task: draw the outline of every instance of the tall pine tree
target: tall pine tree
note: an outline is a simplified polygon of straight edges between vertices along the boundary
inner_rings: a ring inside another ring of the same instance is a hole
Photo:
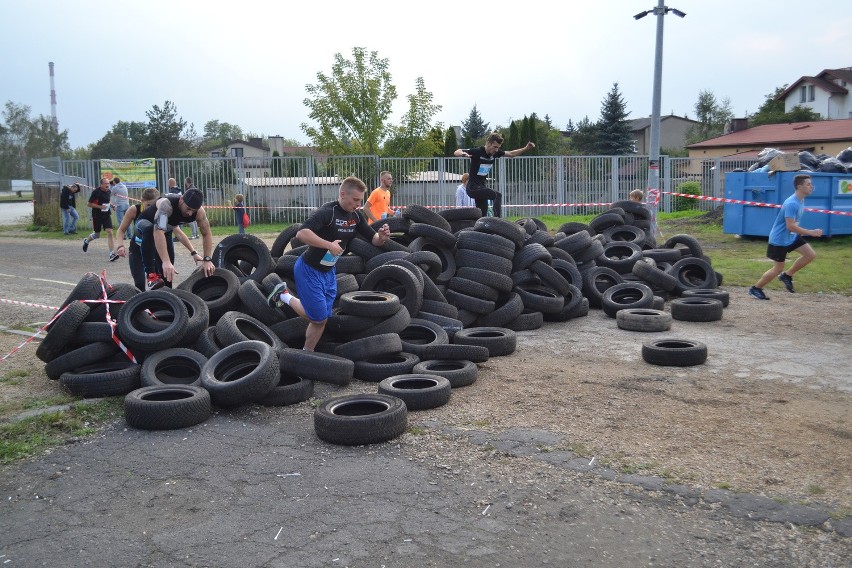
[[[469,115],[468,119],[462,122],[462,134],[466,148],[472,147],[480,141],[488,133],[489,123],[483,122],[482,118],[475,104]]]
[[[602,102],[601,117],[597,125],[598,151],[604,155],[624,155],[632,152],[633,138],[627,118],[629,113],[626,109],[626,105],[618,88],[617,81]]]
[[[444,156],[452,156],[454,151],[459,148],[458,141],[456,135],[455,128],[451,127],[447,129],[447,131],[444,140]]]

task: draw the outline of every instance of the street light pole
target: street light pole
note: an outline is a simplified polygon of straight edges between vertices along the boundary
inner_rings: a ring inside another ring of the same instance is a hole
[[[660,130],[662,65],[664,16],[670,11],[682,18],[687,14],[675,9],[666,7],[663,0],[658,0],[657,6],[652,10],[647,10],[634,16],[638,20],[652,12],[657,18],[655,51],[655,59],[650,140],[649,159],[649,170],[647,186],[648,192],[648,202],[654,203],[654,211],[656,211],[656,203],[659,199],[660,171]],[[656,232],[655,214],[652,230]]]

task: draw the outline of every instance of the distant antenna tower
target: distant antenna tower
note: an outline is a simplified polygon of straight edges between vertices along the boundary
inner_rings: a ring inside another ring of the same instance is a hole
[[[54,132],[58,132],[58,122],[56,108],[57,101],[56,100],[56,94],[54,82],[54,62],[49,62],[50,87],[51,109],[52,125]]]

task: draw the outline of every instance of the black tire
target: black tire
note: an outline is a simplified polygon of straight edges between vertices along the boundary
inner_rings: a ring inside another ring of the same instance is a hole
[[[570,234],[563,238],[555,240],[554,246],[564,251],[572,256],[588,248],[591,244],[592,240],[590,232],[586,230],[582,230]]]
[[[220,350],[223,346],[218,341],[216,334],[216,326],[211,325],[201,334],[196,342],[193,346],[193,349],[208,358],[210,357]]]
[[[408,374],[388,377],[380,382],[378,386],[378,393],[396,397],[402,400],[409,411],[435,408],[445,405],[450,399],[452,387],[449,380],[442,376],[425,374]]]
[[[340,257],[335,265],[335,270],[338,275],[347,274],[357,274],[364,273],[366,269],[364,259],[358,255],[350,254],[345,254]],[[290,271],[292,275],[292,267]]]
[[[468,267],[461,267],[457,271],[455,276],[490,286],[499,292],[506,293],[511,292],[514,285],[510,276],[476,268]]]
[[[434,280],[442,276],[444,270],[444,265],[441,257],[436,253],[429,250],[419,250],[408,254],[402,258],[419,268],[424,274],[427,277]],[[452,254],[447,252],[450,255],[446,258],[454,258]]]
[[[85,321],[90,322],[100,322],[107,323],[107,306],[110,311],[110,316],[113,320],[117,320],[124,302],[141,292],[133,285],[126,283],[117,283],[107,289],[107,298],[117,303],[107,303],[89,304],[91,310]]]
[[[470,345],[475,345],[488,348],[490,357],[504,356],[512,354],[516,350],[517,344],[517,337],[515,332],[507,328],[495,327],[472,327],[456,333],[453,339],[453,344]]]
[[[201,298],[207,305],[209,312],[209,321],[211,325],[215,324],[224,313],[236,309],[239,305],[238,291],[240,284],[239,278],[232,272],[218,267],[211,276],[207,277],[202,270],[196,270],[183,282],[177,286],[178,289],[187,290]]]
[[[314,389],[314,382],[303,378],[299,376],[287,373],[281,373],[278,381],[269,392],[258,400],[257,403],[266,406],[275,406],[279,407],[292,405],[308,400],[313,395]]]
[[[413,367],[420,362],[420,358],[412,353],[400,352],[395,354],[390,354],[373,357],[355,362],[354,375],[355,378],[366,382],[379,382],[384,379],[391,376],[410,373]]]
[[[546,230],[539,230],[532,234],[525,242],[525,247],[529,244],[534,243],[540,244],[545,247],[550,248],[554,246],[555,240],[554,236]]]
[[[654,295],[650,287],[644,284],[636,282],[625,282],[613,286],[607,289],[602,296],[602,309],[607,316],[614,318],[619,311],[625,309],[652,308]]]
[[[547,286],[524,285],[515,287],[515,290],[521,298],[523,304],[526,309],[551,314],[560,312],[564,306],[564,297]]]
[[[457,267],[471,267],[498,273],[499,274],[511,274],[513,266],[512,260],[494,254],[466,249],[457,249],[455,257]]]
[[[687,289],[694,288],[712,289],[717,287],[716,275],[710,264],[704,260],[699,258],[685,257],[674,264],[667,272],[677,280],[678,285],[674,291],[681,294]]]
[[[422,360],[442,360],[469,361],[475,363],[485,363],[490,357],[490,353],[487,347],[479,345],[453,344],[448,344],[444,345],[430,345],[424,348],[423,353]]]
[[[396,314],[381,320],[376,324],[361,331],[350,334],[349,339],[358,339],[388,333],[398,333],[404,329],[410,324],[411,318],[407,309],[401,307]]]
[[[100,277],[92,272],[84,274],[63,302],[58,310],[54,314],[54,316],[68,305],[79,300],[96,300],[102,298],[103,292]]]
[[[515,254],[515,244],[510,240],[501,236],[477,231],[464,231],[458,234],[456,248],[488,253],[512,260]]]
[[[413,374],[429,374],[442,376],[448,380],[453,388],[467,386],[475,382],[478,374],[478,369],[475,363],[465,360],[426,360],[415,365],[411,372]]]
[[[640,247],[645,241],[647,237],[645,231],[637,227],[630,225],[617,225],[607,229],[602,233],[608,242],[630,242]]]
[[[590,220],[589,225],[592,230],[599,234],[611,227],[624,224],[624,220],[622,216],[614,212],[605,212]]]
[[[703,343],[696,341],[684,339],[674,339],[670,338],[645,342],[642,347],[642,356],[644,361],[651,364],[663,366],[675,366],[682,367],[699,365],[705,362],[708,355],[707,346]]]
[[[202,299],[191,292],[182,289],[166,288],[163,289],[180,298],[184,303],[187,309],[188,319],[184,334],[179,346],[190,346],[194,344],[203,332],[210,325],[209,318],[209,309],[206,303]]]
[[[76,301],[67,305],[64,312],[51,324],[46,335],[36,349],[36,356],[42,361],[47,363],[59,356],[72,341],[77,333],[79,327],[90,313],[90,307],[82,301]]]
[[[294,223],[281,231],[274,241],[270,249],[270,253],[272,257],[277,258],[283,255],[286,248],[289,243],[296,235],[296,234],[302,227],[302,223]]]
[[[365,272],[370,273],[375,269],[388,263],[389,261],[394,260],[402,259],[408,256],[409,252],[397,251],[388,251],[377,255],[369,259],[365,264]]]
[[[402,351],[416,355],[422,359],[422,354],[425,347],[432,345],[441,345],[449,343],[449,337],[446,331],[442,327],[437,324],[427,320],[419,318],[412,318],[411,323],[403,330],[398,335],[401,342]]]
[[[674,292],[678,287],[678,282],[675,277],[660,269],[659,265],[655,266],[643,261],[639,261],[633,265],[632,273],[636,276],[653,287],[659,288],[668,292]]]
[[[363,258],[366,261],[373,257],[386,251],[373,245],[362,238],[355,237],[349,242],[348,251]]]
[[[611,208],[619,208],[626,212],[633,215],[637,219],[641,219],[646,220],[650,218],[650,212],[646,205],[641,203],[628,200],[620,200],[622,201],[617,201],[611,204]]]
[[[551,265],[551,267],[563,277],[568,284],[572,285],[581,290],[583,286],[583,279],[579,269],[577,268],[576,264],[560,259],[554,259]]]
[[[486,284],[481,283],[463,278],[457,277],[452,277],[448,284],[448,288],[457,292],[477,298],[496,302],[499,296],[499,292],[494,288]]]
[[[615,241],[617,242],[610,242],[604,245],[604,251],[602,255],[596,258],[596,262],[600,266],[611,268],[620,274],[625,274],[630,273],[635,263],[642,258],[642,250],[639,245],[629,242]]]
[[[346,385],[350,383],[353,377],[354,369],[354,362],[348,359],[329,354],[287,348],[278,352],[279,356],[281,372],[294,374],[308,380],[329,383],[339,385]]]
[[[552,257],[543,245],[536,243],[529,243],[521,248],[514,256],[512,270],[514,272],[528,268],[533,263],[537,261],[542,261],[548,264],[552,263]]]
[[[513,288],[516,286],[533,285],[537,286],[542,284],[541,279],[537,274],[530,269],[526,269],[517,272],[513,272],[510,276],[513,282]]]
[[[474,224],[474,230],[487,233],[499,235],[513,242],[516,250],[520,249],[523,245],[526,238],[526,232],[518,225],[510,221],[496,217],[482,217]]]
[[[370,224],[373,229],[377,231],[384,225],[387,224],[391,233],[407,233],[412,223],[410,220],[400,215],[401,216],[393,216],[378,220]]]
[[[708,322],[721,320],[723,316],[723,306],[721,301],[713,298],[695,297],[684,297],[673,300],[670,305],[671,315],[673,319],[681,321],[700,322]]]
[[[161,290],[154,290],[135,296],[126,302],[117,321],[118,334],[122,341],[132,349],[136,349],[147,352],[153,352],[180,344],[185,334],[189,319],[187,307],[183,300],[170,292]],[[136,316],[147,311],[156,312],[160,310],[167,311],[172,319],[158,331],[143,331],[137,327]]]
[[[524,311],[524,305],[520,295],[515,292],[513,292],[508,295],[503,303],[497,305],[491,313],[480,315],[476,321],[477,326],[484,327],[503,327],[516,319]]]
[[[58,380],[63,373],[108,359],[120,352],[118,345],[112,341],[106,342],[91,343],[65,352],[53,359],[45,365],[45,372],[49,379],[54,380]]]
[[[113,330],[111,325],[106,322],[83,322],[77,329],[70,341],[69,344],[74,345],[85,345],[89,343],[100,342],[106,342],[113,341]]]
[[[446,283],[455,273],[457,267],[453,249],[439,246],[420,237],[413,240],[409,247],[413,252],[405,259],[417,265],[418,256],[414,256],[418,253],[432,253],[437,256],[440,262],[440,272],[432,278],[438,283]]]
[[[260,341],[270,346],[273,350],[278,351],[286,346],[274,331],[255,318],[241,312],[232,311],[224,314],[216,325],[216,337],[220,345],[227,346],[246,341]]]
[[[279,358],[275,350],[268,344],[261,341],[244,341],[226,346],[210,358],[201,370],[201,385],[210,392],[212,402],[219,406],[232,407],[257,401],[270,391],[280,378]]]
[[[418,279],[414,272],[402,266],[393,264],[389,264],[379,267],[368,273],[361,286],[362,291],[377,291],[390,292],[399,296],[399,301],[408,311],[410,316],[416,315],[420,310],[423,298],[423,285]]]
[[[445,301],[429,300],[424,300],[421,308],[421,312],[426,312],[445,316],[450,318],[457,319],[459,309]]]
[[[463,322],[456,317],[451,317],[439,314],[422,311],[418,315],[417,319],[425,320],[434,323],[443,329],[447,334],[449,339],[451,340],[455,333],[464,328]]]
[[[543,283],[562,295],[567,293],[571,284],[565,277],[550,264],[542,261],[536,261],[530,265],[530,269],[538,275]]]
[[[184,348],[170,348],[148,355],[142,365],[140,375],[140,382],[143,387],[165,385],[183,385],[200,386],[201,371],[209,358],[196,350]]]
[[[653,259],[656,263],[665,262],[673,264],[681,259],[681,255],[679,251],[680,250],[664,248],[654,248],[643,250],[643,257]]]
[[[649,332],[658,332],[670,330],[672,319],[670,314],[662,310],[645,308],[628,308],[620,310],[616,315],[617,326],[621,329],[632,331]]]
[[[421,223],[434,226],[442,229],[446,231],[450,231],[450,226],[448,221],[443,217],[437,213],[421,205],[414,204],[406,206],[402,213],[403,217],[408,219],[415,223]]]
[[[96,398],[125,395],[140,386],[139,378],[140,366],[124,358],[119,360],[107,360],[76,368],[61,374],[59,382],[63,387],[73,394],[87,398]]]
[[[376,318],[383,318],[388,317],[396,313],[400,308],[400,300],[395,294],[388,292],[366,290],[343,294],[339,300],[339,306],[341,310],[347,314]]]
[[[556,233],[564,233],[565,236],[570,236],[570,235],[584,231],[591,235],[591,228],[588,224],[576,222],[568,222],[561,225],[557,229]]]
[[[544,321],[543,314],[537,311],[525,311],[521,314],[512,322],[505,325],[506,328],[516,332],[521,331],[527,331],[539,329],[543,326]]]
[[[609,288],[624,281],[620,274],[609,268],[596,266],[586,271],[583,276],[584,282],[582,292],[585,297],[589,299],[590,306],[597,308],[602,307],[602,301],[603,293]]]
[[[721,301],[723,308],[729,306],[729,292],[719,289],[690,288],[684,291],[682,295],[684,298],[691,297],[698,297],[714,299]]]
[[[347,337],[351,334],[361,332],[382,322],[386,318],[360,316],[348,314],[336,309],[326,322],[325,332],[333,335]],[[289,344],[287,337],[303,339],[308,325],[308,321],[301,318],[294,318],[271,327],[284,342]]]
[[[447,290],[445,294],[449,302],[453,304],[461,310],[463,309],[478,315],[488,314],[494,311],[496,302],[473,297],[453,290]],[[460,316],[461,319],[461,311]]]
[[[226,236],[216,245],[212,257],[214,265],[219,268],[227,268],[237,265],[239,261],[243,261],[253,270],[248,274],[240,274],[235,272],[241,283],[247,279],[255,280],[259,282],[273,271],[274,266],[272,256],[269,249],[263,240],[254,235],[246,233],[239,233]]]
[[[202,423],[208,419],[211,413],[211,400],[209,392],[202,387],[183,385],[158,385],[139,388],[127,394],[124,401],[125,420],[129,427],[146,430],[167,430],[185,428]]]
[[[243,307],[242,311],[261,322],[265,325],[270,326],[283,321],[287,318],[286,314],[280,309],[271,307],[267,300],[267,295],[261,288],[261,284],[254,280],[249,279],[242,282],[238,290],[238,295]]]
[[[481,216],[481,210],[476,207],[458,207],[450,209],[445,209],[437,213],[450,222],[457,221],[477,221]]]
[[[681,251],[682,256],[685,256],[684,252],[688,251],[688,255],[694,257],[698,258],[704,255],[703,249],[697,239],[689,235],[683,234],[679,234],[671,237],[666,240],[662,248],[674,249],[676,248]]]
[[[399,398],[382,394],[354,394],[341,397],[337,397],[323,401],[317,408],[314,414],[314,426],[317,436],[325,442],[341,445],[365,445],[385,442],[400,436],[407,428],[407,409],[404,402]]]
[[[396,354],[402,351],[402,343],[399,335],[394,333],[384,334],[355,340],[344,343],[337,347],[334,352],[335,355],[349,359],[356,362],[358,361],[386,355]]]
[[[543,314],[544,320],[551,322],[563,322],[578,317],[578,309],[581,303],[585,300],[588,306],[588,301],[583,297],[579,289],[571,284],[567,293],[563,295],[564,301],[564,305],[561,311],[557,313],[547,313]]]
[[[433,242],[434,244],[451,249],[455,248],[457,237],[449,230],[449,226],[445,229],[437,226],[414,222],[410,226],[407,233],[415,237],[422,237]]]

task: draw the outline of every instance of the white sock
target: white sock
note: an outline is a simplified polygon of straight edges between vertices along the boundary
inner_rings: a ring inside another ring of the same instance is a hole
[[[288,292],[280,295],[280,299],[284,302],[289,306],[290,303],[293,298],[293,296]]]

